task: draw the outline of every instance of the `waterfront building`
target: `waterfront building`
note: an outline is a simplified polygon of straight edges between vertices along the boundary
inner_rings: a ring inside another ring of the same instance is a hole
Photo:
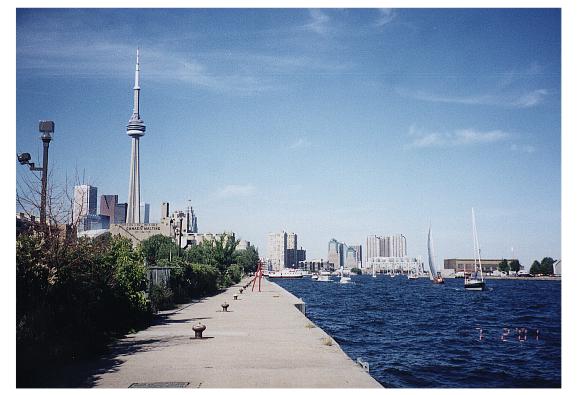
[[[140,116],[140,91],[139,80],[140,74],[139,51],[137,48],[137,54],[135,74],[135,81],[133,89],[133,97],[134,105],[132,115],[127,126],[127,133],[132,139],[130,170],[126,223],[131,224],[137,224],[141,222],[140,213],[140,177],[139,148],[140,138],[144,136],[146,127]]]
[[[356,263],[356,267],[361,268],[362,266],[363,259],[362,252],[362,245],[351,245],[350,247],[354,249],[356,253],[356,258],[357,262]]]
[[[147,224],[150,222],[150,204],[148,203],[144,203],[144,202],[140,204],[140,218],[142,223]]]
[[[328,262],[332,263],[336,268],[343,267],[345,263],[344,250],[344,243],[342,243],[333,238],[329,241],[328,246]]]
[[[347,246],[345,249],[345,258],[344,267],[347,268],[355,268],[359,267],[358,265],[358,261],[357,250],[352,246]]]
[[[366,251],[365,256],[367,261],[374,257],[402,257],[407,256],[407,248],[406,237],[402,234],[395,234],[391,235],[383,236],[371,235],[366,237]],[[363,266],[367,268],[367,265]]]
[[[279,233],[268,233],[267,255],[266,259],[269,264],[271,270],[281,270],[287,267],[286,265],[287,261],[287,233],[283,231]]]
[[[298,268],[302,270],[306,270],[310,272],[329,271],[334,271],[335,269],[334,264],[329,262],[322,259],[318,259],[316,260],[303,260],[298,263]]]
[[[375,266],[375,271],[379,273],[391,273],[404,274],[415,273],[419,276],[424,276],[426,271],[424,265],[423,258],[420,256],[414,258],[406,256],[402,257],[373,257],[368,260],[365,267],[368,270],[372,270],[373,266]]]
[[[110,224],[122,224],[126,223],[126,219],[128,204],[126,203],[118,203],[115,205],[114,216],[114,220],[110,222],[112,223]]]
[[[448,270],[452,270],[456,273],[461,272],[474,272],[474,259],[464,259],[454,258],[452,259],[444,259],[444,269]],[[499,265],[502,261],[502,259],[481,259],[482,272],[487,273],[491,273],[498,270]],[[523,266],[520,268],[523,269]]]
[[[118,195],[101,195],[100,197],[99,214],[104,216],[108,216],[109,220],[109,224],[111,223],[115,223],[115,210],[118,203]]]

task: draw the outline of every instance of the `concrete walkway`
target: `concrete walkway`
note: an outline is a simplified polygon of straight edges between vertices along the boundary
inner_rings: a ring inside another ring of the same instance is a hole
[[[381,388],[380,384],[353,362],[325,332],[315,326],[294,306],[300,300],[276,284],[263,279],[261,293],[251,291],[250,286],[239,296],[239,300],[233,300],[233,294],[238,293],[240,286],[235,286],[220,294],[189,305],[168,315],[162,322],[121,340],[114,345],[110,356],[102,361],[90,379],[90,386],[115,388],[142,387],[233,388]],[[208,338],[203,340],[193,340],[192,325],[200,321],[207,326],[203,336]],[[221,305],[226,300],[230,305],[229,312],[221,312]],[[249,281],[245,278],[241,284],[245,284]]]

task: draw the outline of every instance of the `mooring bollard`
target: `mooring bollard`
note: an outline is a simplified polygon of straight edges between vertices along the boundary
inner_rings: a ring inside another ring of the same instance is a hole
[[[226,312],[227,312],[227,310],[229,306],[229,305],[226,301],[222,304],[221,305],[221,306],[223,310],[221,311]]]
[[[240,295],[241,293],[242,295],[244,288],[241,288],[239,291]]]
[[[237,300],[239,295],[235,294],[233,296],[234,300]]]
[[[206,328],[207,327],[200,322],[195,325],[193,325],[192,329],[195,333],[195,339],[202,339],[202,333]]]

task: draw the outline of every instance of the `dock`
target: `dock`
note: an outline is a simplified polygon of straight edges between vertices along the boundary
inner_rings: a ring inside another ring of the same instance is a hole
[[[96,372],[90,376],[90,387],[105,388],[350,388],[383,388],[380,384],[344,353],[334,339],[313,323],[301,312],[304,307],[302,301],[275,283],[262,279],[262,292],[252,291],[250,286],[240,293],[242,286],[248,283],[249,279],[244,279],[241,283],[228,289],[224,292],[181,307],[164,315],[163,319],[148,328],[117,341],[111,348],[111,354],[94,367]],[[199,322],[206,326],[202,339],[194,339],[193,325]],[[221,303],[229,303],[228,312],[222,312]]]

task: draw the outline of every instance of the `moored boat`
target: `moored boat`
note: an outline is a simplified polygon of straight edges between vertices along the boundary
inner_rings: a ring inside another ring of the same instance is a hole
[[[476,226],[474,209],[472,207],[473,240],[474,238],[474,267],[472,273],[464,273],[464,288],[467,290],[477,290],[481,291],[485,290],[485,285],[481,263],[481,256]]]
[[[269,272],[268,278],[281,278],[294,279],[303,278],[303,274],[301,271],[289,270],[281,270],[283,271]]]

